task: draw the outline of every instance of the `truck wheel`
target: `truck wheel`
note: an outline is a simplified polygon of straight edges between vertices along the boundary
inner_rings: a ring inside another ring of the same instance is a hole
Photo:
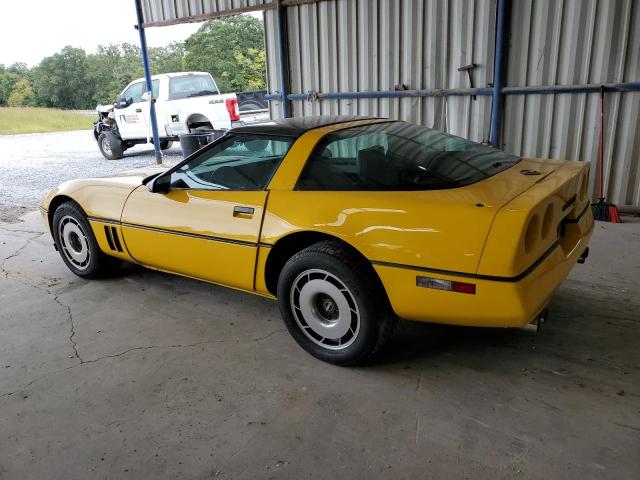
[[[165,140],[160,142],[160,146],[161,150],[166,150],[172,147],[173,142],[169,140]]]
[[[122,158],[124,149],[123,150],[122,140],[115,135],[114,133],[110,132],[104,132],[99,135],[98,140],[98,145],[101,152],[104,157],[109,160],[113,160]]]
[[[278,280],[277,295],[282,316],[287,329],[299,345],[316,358],[338,365],[347,365],[363,362],[376,352],[389,337],[397,320],[391,311],[382,288],[368,265],[337,242],[325,241],[313,245],[293,255],[284,266]]]

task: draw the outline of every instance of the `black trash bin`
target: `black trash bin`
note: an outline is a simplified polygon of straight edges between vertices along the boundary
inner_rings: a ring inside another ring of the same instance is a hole
[[[180,144],[183,153],[183,157],[185,158],[223,135],[224,132],[212,130],[210,131],[199,131],[194,133],[184,134],[179,136]]]

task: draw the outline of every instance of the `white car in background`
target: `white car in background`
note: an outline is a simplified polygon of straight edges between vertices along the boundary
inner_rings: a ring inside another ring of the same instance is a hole
[[[211,75],[205,72],[180,72],[152,76],[152,81],[159,135],[162,149],[167,149],[179,135],[202,131],[221,134],[230,129],[234,123],[241,121],[236,93],[220,94],[217,86]],[[125,150],[137,144],[149,143],[152,137],[150,118],[150,98],[147,92],[145,78],[140,78],[126,86],[113,105],[97,106],[98,119],[94,126],[94,134],[100,150],[104,157],[111,160],[121,158]]]

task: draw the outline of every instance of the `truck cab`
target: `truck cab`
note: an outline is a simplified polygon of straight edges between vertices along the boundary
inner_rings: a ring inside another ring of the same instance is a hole
[[[221,95],[213,77],[208,72],[179,72],[152,76],[152,96],[147,91],[145,78],[135,80],[125,87],[112,106],[98,106],[97,110],[99,118],[95,124],[94,134],[101,152],[107,159],[121,158],[125,150],[137,144],[151,143],[150,102],[155,101],[158,130],[161,142],[161,148],[166,149],[181,135],[197,131],[207,131],[215,133],[223,133],[240,121],[237,99],[235,93]]]

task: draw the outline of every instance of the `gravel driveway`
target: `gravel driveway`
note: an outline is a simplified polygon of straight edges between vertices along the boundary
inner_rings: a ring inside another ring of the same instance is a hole
[[[91,130],[69,132],[0,136],[0,221],[11,222],[28,211],[34,209],[51,188],[66,180],[85,177],[105,177],[124,170],[155,164],[152,145],[138,145],[126,151],[123,159],[112,161],[104,159],[99,151]],[[182,154],[178,142],[174,142],[174,147],[164,152],[164,162],[168,165],[172,165],[181,160]]]

